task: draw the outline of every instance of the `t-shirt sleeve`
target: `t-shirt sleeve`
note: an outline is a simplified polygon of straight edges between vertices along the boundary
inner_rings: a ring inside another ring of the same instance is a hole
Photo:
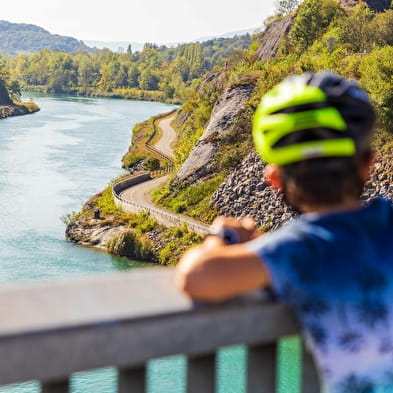
[[[272,288],[277,296],[283,298],[287,297],[288,284],[298,282],[300,277],[308,274],[313,269],[310,256],[310,250],[307,244],[304,240],[304,233],[294,230],[293,226],[288,225],[288,229],[284,227],[277,231],[260,237],[245,244],[247,249],[255,253],[261,260],[267,268],[270,274]]]

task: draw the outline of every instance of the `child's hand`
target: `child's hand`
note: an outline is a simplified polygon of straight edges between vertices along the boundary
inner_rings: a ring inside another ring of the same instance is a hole
[[[230,244],[243,243],[253,239],[261,234],[256,233],[255,223],[254,219],[250,217],[246,217],[241,219],[237,219],[232,217],[226,217],[222,216],[215,219],[211,227],[211,234],[217,235],[223,239],[226,244]]]

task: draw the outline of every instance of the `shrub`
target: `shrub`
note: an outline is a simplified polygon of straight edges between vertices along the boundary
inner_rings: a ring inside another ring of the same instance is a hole
[[[157,220],[149,216],[149,213],[146,211],[142,211],[134,216],[131,221],[131,226],[136,229],[137,233],[143,234],[152,230],[157,224]]]
[[[339,4],[337,0],[305,0],[300,6],[293,26],[290,32],[290,39],[297,49],[302,52],[312,45],[313,42],[324,34],[331,22],[340,10]]]
[[[393,73],[393,48],[391,45],[375,50],[363,58],[360,64],[359,69],[362,84],[368,91],[378,110],[381,121],[388,129],[392,129],[393,125],[393,81],[392,77]]]
[[[176,265],[184,252],[192,246],[198,244],[202,241],[202,237],[193,232],[190,232],[184,223],[182,226],[169,228],[163,235],[162,238],[166,245],[160,250],[159,255],[159,263],[165,265]]]
[[[116,255],[123,256],[134,259],[145,260],[151,260],[153,257],[152,251],[152,246],[151,242],[147,240],[143,240],[139,239],[134,231],[130,230],[125,230],[113,236],[107,243],[107,250],[111,253]]]
[[[156,158],[149,158],[144,162],[143,167],[144,169],[153,171],[154,170],[158,170],[160,167],[160,161]]]

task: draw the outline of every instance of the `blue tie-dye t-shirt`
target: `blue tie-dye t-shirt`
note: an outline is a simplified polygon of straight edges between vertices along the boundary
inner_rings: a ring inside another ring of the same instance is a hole
[[[247,247],[258,255],[270,271],[273,289],[279,298],[293,305],[303,326],[305,337],[318,365],[324,389],[330,393],[393,393],[393,205],[384,199],[377,199],[359,210],[322,215],[306,214],[275,231],[248,243]]]

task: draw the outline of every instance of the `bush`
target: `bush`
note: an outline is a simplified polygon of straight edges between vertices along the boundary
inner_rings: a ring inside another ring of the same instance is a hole
[[[184,223],[182,226],[169,228],[164,234],[162,238],[166,245],[160,250],[159,255],[159,263],[165,265],[176,265],[183,254],[188,249],[192,246],[198,244],[202,241],[202,237],[193,232],[190,232]]]
[[[136,230],[139,234],[143,234],[152,230],[157,224],[157,220],[153,218],[150,217],[148,212],[144,211],[142,211],[134,216],[131,223],[131,226],[136,229]]]
[[[391,45],[375,50],[363,58],[360,64],[359,69],[361,77],[360,81],[370,94],[370,95],[378,110],[381,122],[390,130],[393,128],[393,81],[392,77],[393,73],[393,48]]]
[[[134,259],[143,260],[150,260],[153,258],[152,249],[152,245],[150,241],[138,239],[136,233],[131,230],[125,230],[113,236],[107,243],[107,250],[111,253],[116,255],[123,256]]]
[[[143,167],[144,169],[152,171],[157,170],[160,168],[160,161],[156,158],[149,158],[144,162]]]
[[[293,26],[290,32],[290,39],[294,46],[301,52],[305,51],[307,48],[311,46],[313,42],[324,34],[331,22],[340,11],[339,2],[336,0],[305,0],[300,6]]]

